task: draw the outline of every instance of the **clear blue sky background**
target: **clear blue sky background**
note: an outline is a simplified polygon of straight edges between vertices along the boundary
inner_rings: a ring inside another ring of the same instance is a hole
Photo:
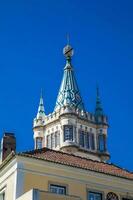
[[[90,111],[94,111],[95,105],[96,87],[96,83],[99,83],[103,106],[105,112],[109,117],[109,121],[110,125],[108,141],[108,147],[112,157],[110,161],[133,171],[133,75],[133,0],[122,0],[61,0],[11,0],[0,0],[0,137],[4,131],[11,131],[15,132],[17,139],[17,151],[29,150],[33,148],[33,142],[32,121],[37,112],[41,88],[43,88],[46,113],[52,112],[55,105],[56,98],[62,77],[63,69],[65,61],[61,51],[66,43],[66,34],[70,33],[70,40],[75,52],[73,59],[73,63],[77,79],[86,108]]]

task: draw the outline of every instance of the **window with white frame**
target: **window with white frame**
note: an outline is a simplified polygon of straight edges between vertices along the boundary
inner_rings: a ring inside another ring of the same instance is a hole
[[[61,132],[57,131],[55,133],[55,147],[59,146],[60,144],[60,133]]]
[[[37,138],[36,139],[36,149],[41,149],[42,147],[42,139],[43,138],[39,137]]]
[[[58,131],[56,131],[55,134],[55,149],[57,146],[57,137]]]
[[[89,149],[90,149],[90,135],[88,131],[86,134],[86,148]]]
[[[92,133],[90,133],[90,146],[92,150],[95,150],[95,145],[94,134]]]
[[[73,141],[73,126],[71,125],[64,125],[64,141]]]
[[[64,186],[52,184],[50,184],[50,192],[63,195],[66,195],[66,187]]]
[[[98,145],[99,151],[104,152],[106,150],[105,147],[105,135],[101,134],[98,136]]]
[[[53,132],[51,135],[51,148],[55,148],[55,134]]]
[[[88,200],[102,200],[102,193],[94,192],[89,191],[88,194]]]
[[[90,132],[84,132],[83,130],[79,130],[79,143],[81,147],[84,147],[88,149],[95,150],[95,141],[94,134]]]
[[[58,130],[57,137],[57,146],[60,145],[60,132]]]
[[[85,145],[85,134],[83,130],[80,130],[79,133],[79,143],[81,147],[84,147]]]

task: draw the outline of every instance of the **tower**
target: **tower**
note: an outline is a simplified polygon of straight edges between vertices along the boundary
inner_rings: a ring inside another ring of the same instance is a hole
[[[39,149],[43,147],[43,143],[45,142],[44,139],[44,130],[45,116],[45,112],[43,100],[42,91],[41,93],[40,100],[37,114],[36,119],[35,117],[33,126],[34,136],[34,145],[35,149]]]
[[[101,160],[103,160],[103,161],[107,159],[108,159],[108,155],[104,154],[104,152],[107,152],[107,133],[108,127],[107,118],[104,114],[101,102],[99,88],[97,85],[96,92],[96,100],[95,115],[94,113],[95,117],[95,120],[97,128],[97,148],[101,156]]]
[[[96,108],[94,113],[87,112],[85,108],[75,76],[74,71],[72,64],[73,48],[68,44],[64,47],[63,52],[66,60],[66,64],[65,64],[63,77],[60,88],[58,94],[55,107],[53,112],[46,116],[44,112],[44,107],[42,98],[40,99],[40,103],[37,116],[34,120],[33,128],[34,132],[35,148],[45,147],[66,152],[83,157],[93,159],[93,160],[104,161],[109,160],[110,156],[107,150],[107,132],[108,126],[107,117],[104,115],[100,100],[99,89],[97,88],[96,104]],[[39,140],[40,144],[42,145],[37,145]]]

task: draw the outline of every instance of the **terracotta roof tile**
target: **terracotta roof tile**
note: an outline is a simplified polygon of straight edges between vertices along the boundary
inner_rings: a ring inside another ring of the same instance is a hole
[[[102,173],[109,175],[115,176],[128,179],[133,180],[133,173],[130,172],[115,165],[102,162],[95,161],[77,156],[59,151],[52,150],[47,148],[42,148],[44,149],[30,151],[26,152],[18,153],[18,155],[29,157],[30,157],[43,160],[65,165],[83,169],[97,172]]]

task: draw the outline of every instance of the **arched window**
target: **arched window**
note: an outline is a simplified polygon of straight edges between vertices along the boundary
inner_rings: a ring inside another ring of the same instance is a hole
[[[114,193],[113,192],[109,192],[107,195],[106,200],[119,200],[118,196]]]

